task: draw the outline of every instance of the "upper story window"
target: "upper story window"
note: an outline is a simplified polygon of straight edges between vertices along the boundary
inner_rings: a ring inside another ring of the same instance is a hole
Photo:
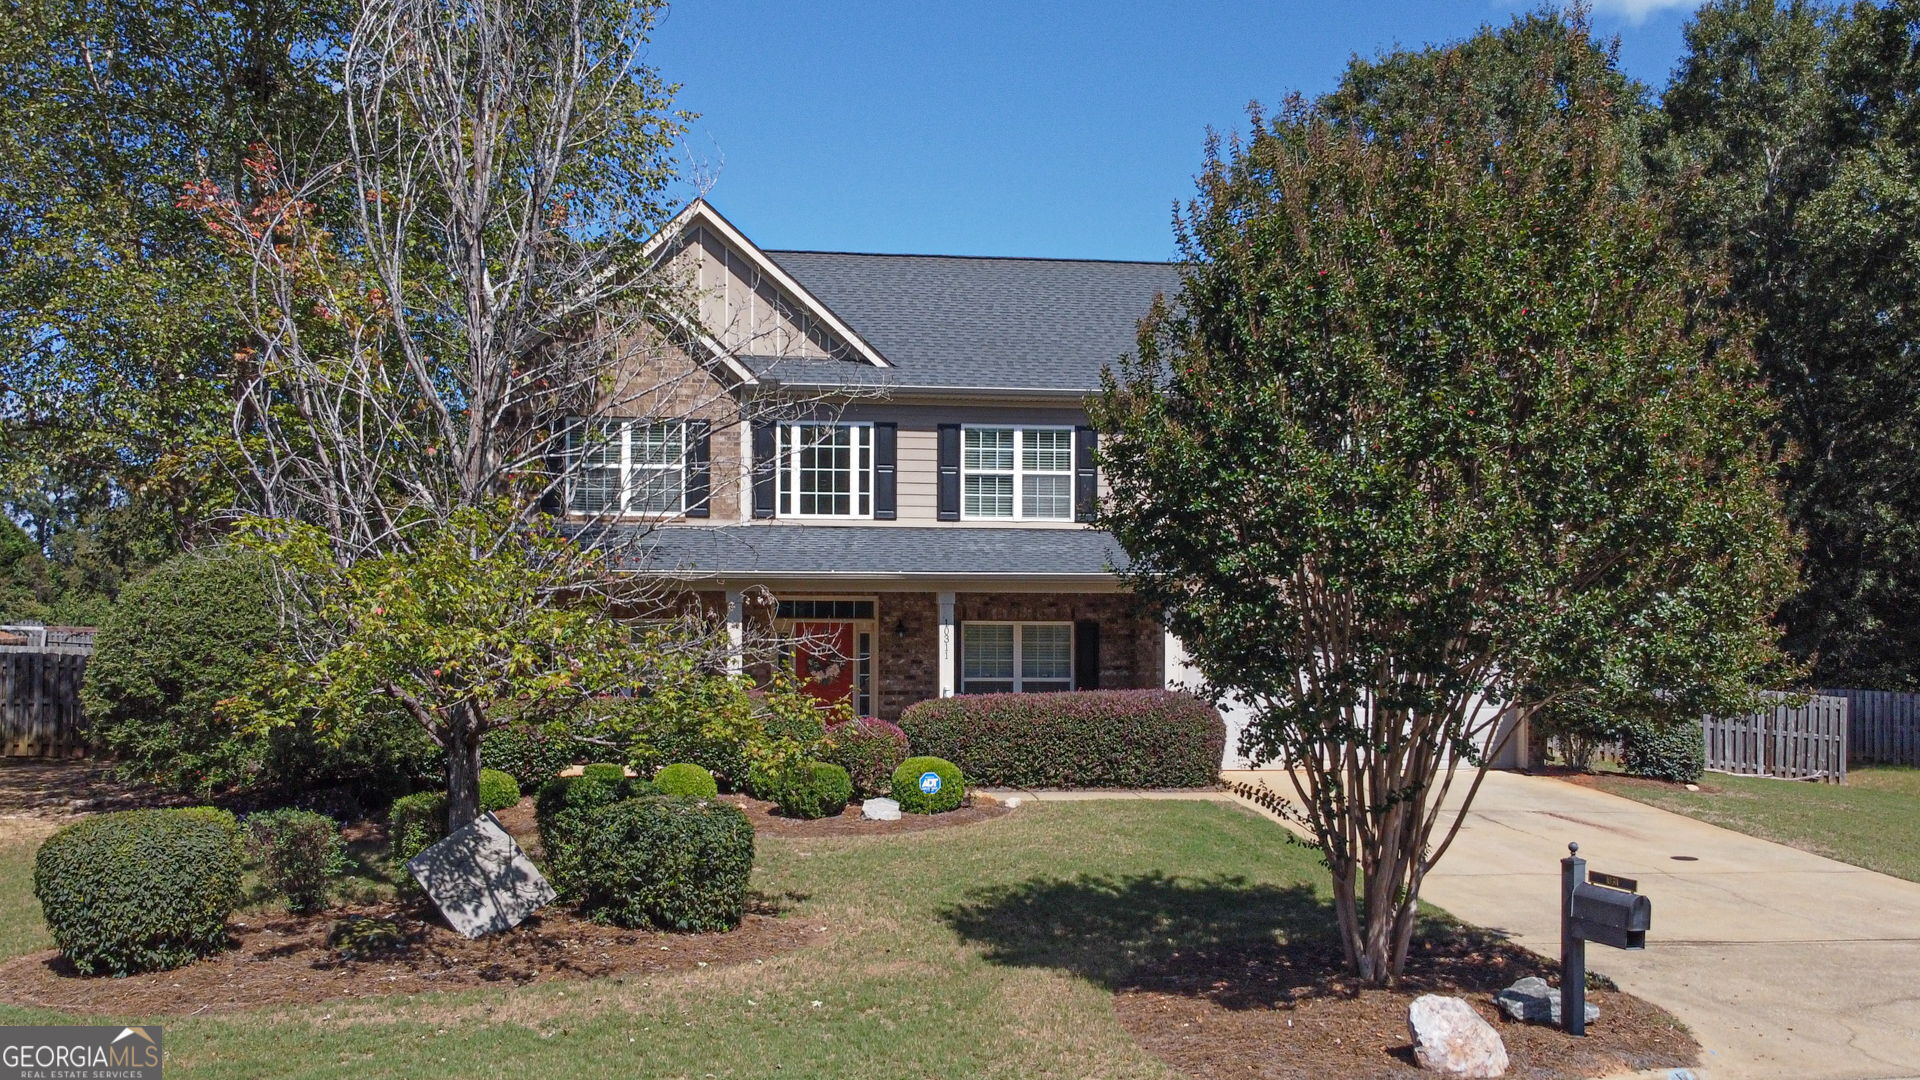
[[[674,515],[685,509],[687,453],[687,425],[681,422],[606,418],[577,418],[570,423],[567,443],[573,466],[567,483],[567,509],[573,514]]]
[[[1075,683],[1072,623],[1011,623],[967,622],[961,627],[962,693],[1042,692],[1071,690]]]
[[[1072,520],[1074,510],[1073,433],[1072,427],[966,427],[962,430],[962,515],[963,519]]]
[[[805,518],[869,518],[873,516],[874,467],[874,429],[870,423],[830,423],[796,422],[779,425],[778,482],[779,516]]]

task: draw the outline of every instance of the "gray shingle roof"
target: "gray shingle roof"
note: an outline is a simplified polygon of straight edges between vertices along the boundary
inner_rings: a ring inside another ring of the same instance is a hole
[[[785,361],[775,377],[794,383],[810,377],[834,385],[848,376],[870,382],[876,374],[892,388],[947,388],[1093,391],[1098,388],[1100,370],[1134,348],[1137,324],[1157,294],[1178,292],[1178,267],[1171,263],[771,251],[765,252],[896,366],[885,372],[834,363],[796,367]]]
[[[1126,563],[1125,555],[1108,532],[1086,529],[1044,529],[948,526],[944,527],[765,524],[723,526],[665,526],[633,539],[630,567],[693,574],[998,575],[1103,575]]]

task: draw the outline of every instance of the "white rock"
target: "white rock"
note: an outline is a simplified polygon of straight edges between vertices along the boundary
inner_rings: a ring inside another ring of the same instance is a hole
[[[1448,1076],[1468,1078],[1493,1078],[1503,1076],[1509,1065],[1508,1055],[1499,1034],[1464,999],[1424,994],[1413,1002],[1409,1010],[1409,1027],[1417,1061],[1422,1068]]]
[[[874,798],[865,800],[862,804],[862,817],[871,820],[885,821],[900,820],[901,810],[898,801],[888,798]]]
[[[1016,808],[1021,804],[1023,800],[1017,796],[1005,798],[1004,803],[1007,808]]]

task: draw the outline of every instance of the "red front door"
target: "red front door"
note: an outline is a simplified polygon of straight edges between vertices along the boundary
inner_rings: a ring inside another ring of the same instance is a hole
[[[793,624],[795,673],[805,690],[823,704],[833,704],[848,700],[853,694],[855,683],[855,632],[850,622],[797,622]]]

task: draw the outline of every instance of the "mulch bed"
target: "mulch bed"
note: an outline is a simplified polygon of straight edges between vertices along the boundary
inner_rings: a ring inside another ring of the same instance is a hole
[[[1508,1077],[1536,1080],[1596,1077],[1634,1070],[1691,1066],[1700,1047],[1672,1015],[1636,997],[1614,990],[1591,990],[1587,998],[1602,1011],[1584,1038],[1574,1038],[1552,1027],[1510,1021],[1493,1006],[1491,994],[1528,975],[1551,975],[1551,965],[1515,945],[1464,938],[1435,946],[1417,946],[1401,985],[1393,990],[1362,989],[1344,974],[1338,946],[1322,942],[1299,945],[1250,944],[1186,953],[1135,972],[1117,994],[1114,1007],[1122,1024],[1152,1053],[1189,1077],[1294,1080],[1398,1078],[1427,1075],[1415,1065],[1407,1021],[1410,1002],[1424,992],[1460,996],[1469,1001],[1500,1033],[1511,1060]]]
[[[825,927],[815,923],[750,913],[737,930],[720,934],[665,934],[600,926],[556,906],[542,911],[508,932],[470,941],[417,911],[388,906],[302,917],[287,916],[229,923],[235,947],[182,968],[119,978],[81,976],[55,951],[43,951],[0,964],[0,1002],[87,1014],[182,1015],[231,1012],[264,1007],[546,981],[660,974],[704,966],[746,963],[790,951],[819,938]],[[346,914],[395,919],[407,942],[403,950],[383,958],[344,959],[325,944],[331,925]]]
[[[797,837],[886,835],[977,823],[1006,815],[1011,809],[991,797],[979,794],[970,795],[966,804],[955,810],[938,814],[904,814],[896,821],[865,820],[857,804],[848,806],[839,816],[810,820],[790,818],[780,815],[773,803],[738,794],[721,795],[722,800],[741,807],[760,834]]]

